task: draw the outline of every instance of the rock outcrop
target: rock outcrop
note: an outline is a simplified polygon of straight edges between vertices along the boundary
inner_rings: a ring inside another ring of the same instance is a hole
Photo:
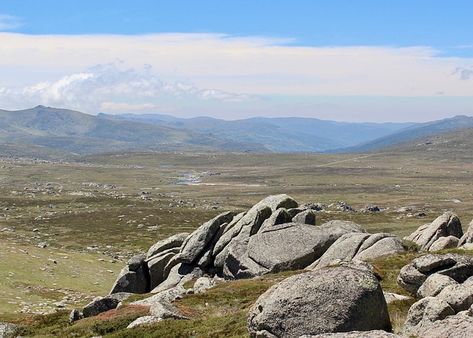
[[[381,233],[372,235],[365,233],[358,233],[352,232],[343,235],[325,252],[319,260],[308,268],[320,268],[339,263],[342,261],[348,261],[355,260],[368,261],[382,256],[404,252],[405,250],[400,239],[394,235]]]
[[[473,275],[473,257],[456,254],[428,254],[417,258],[407,265],[402,268],[397,280],[399,285],[413,294],[416,294],[419,289],[429,276],[435,273],[450,277],[458,283],[462,283],[463,282]]]
[[[443,237],[453,236],[459,239],[463,236],[463,232],[460,220],[459,220],[458,216],[451,212],[446,212],[431,223],[422,225],[413,233],[405,239],[414,243],[419,246],[420,250],[425,251],[432,251],[431,248],[436,241]],[[442,248],[442,244],[437,244],[434,248],[438,247]]]
[[[417,290],[417,296],[422,298],[411,306],[408,313],[403,332],[406,336],[426,337],[469,337],[473,331],[473,322],[471,316],[473,316],[473,260],[471,256],[453,254],[437,255],[429,254],[415,259],[401,270],[398,280],[400,285],[412,292]]]
[[[381,330],[390,331],[391,327],[385,299],[378,281],[374,275],[367,270],[343,266],[341,267],[332,267],[308,272],[288,278],[271,288],[260,296],[249,312],[248,321],[248,328],[251,337],[298,337],[302,335],[312,335],[335,332]]]

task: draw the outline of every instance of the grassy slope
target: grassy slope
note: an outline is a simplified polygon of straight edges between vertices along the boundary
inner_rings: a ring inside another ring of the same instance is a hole
[[[148,247],[157,240],[179,231],[189,231],[222,210],[247,208],[269,193],[288,193],[300,201],[331,203],[342,199],[358,209],[371,202],[389,209],[379,214],[331,212],[318,214],[318,223],[333,219],[348,219],[360,223],[372,232],[386,231],[404,235],[448,209],[455,210],[466,224],[473,216],[470,206],[473,201],[471,154],[462,150],[438,153],[413,150],[407,154],[401,153],[358,155],[309,155],[191,154],[125,154],[85,158],[83,163],[48,163],[25,161],[0,160],[0,231],[1,253],[7,257],[1,270],[8,283],[1,283],[0,293],[22,298],[9,303],[0,302],[0,316],[5,319],[23,319],[16,311],[21,310],[23,300],[35,308],[40,303],[52,304],[63,297],[64,292],[83,293],[83,302],[95,295],[106,293],[127,256]],[[243,312],[234,312],[238,320],[233,324],[230,318],[213,317],[204,320],[195,304],[196,316],[191,327],[209,332],[218,327],[238,333],[244,325]],[[251,280],[242,285],[230,283],[226,291],[217,288],[215,292],[230,292],[237,298],[255,299],[262,290]],[[414,205],[428,214],[419,219],[395,212],[396,207]],[[203,185],[183,186],[174,184],[186,173],[200,174]],[[163,323],[156,332],[184,332],[189,322],[180,322],[175,324]],[[393,281],[398,269],[406,261],[388,262],[383,271],[391,271],[387,281]],[[45,240],[51,246],[41,250],[35,246]],[[51,317],[53,322],[64,321],[66,314]],[[25,270],[41,273],[38,277],[23,274]],[[95,276],[97,284],[89,283],[87,275]],[[148,192],[150,200],[140,198],[143,191]],[[73,278],[74,269],[81,272],[81,278]],[[404,306],[400,306],[399,319],[403,316]],[[45,192],[49,182],[53,193]],[[113,330],[114,322],[105,324]],[[193,296],[186,301],[199,301]],[[110,190],[104,184],[115,185]],[[65,308],[75,306],[70,301]],[[56,260],[58,264],[51,263],[50,258]],[[391,285],[383,280],[385,288]]]

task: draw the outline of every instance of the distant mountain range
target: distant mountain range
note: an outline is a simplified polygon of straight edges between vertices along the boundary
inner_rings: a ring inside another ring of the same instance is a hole
[[[121,151],[218,151],[245,152],[356,152],[377,151],[425,137],[473,127],[473,117],[462,116],[425,123],[353,123],[329,121],[312,118],[254,118],[230,121],[206,117],[188,118],[188,119],[156,114],[138,115],[129,114],[119,115],[100,114],[95,116],[71,110],[39,106],[30,109],[15,111],[0,110],[0,155],[57,158]]]
[[[272,152],[325,152],[337,149],[349,147],[364,143],[393,133],[414,125],[413,123],[357,123],[339,122],[309,118],[290,117],[286,118],[266,118],[258,117],[233,121],[229,121],[207,117],[200,117],[184,119],[165,115],[135,115],[131,114],[119,115],[111,115],[99,114],[99,116],[117,120],[136,121],[172,128],[189,130],[225,138],[234,141],[244,140],[253,144],[259,144]]]

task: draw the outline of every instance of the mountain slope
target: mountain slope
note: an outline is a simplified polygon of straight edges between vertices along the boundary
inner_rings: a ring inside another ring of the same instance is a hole
[[[357,146],[341,149],[337,152],[363,152],[381,150],[399,145],[427,137],[435,135],[469,128],[473,128],[473,117],[465,116],[455,116],[455,117],[414,125],[394,133]]]
[[[0,110],[0,142],[4,144],[32,145],[79,154],[88,154],[127,150],[161,150],[191,149],[235,151],[268,151],[263,147],[245,142],[230,141],[226,139],[191,131],[146,123],[112,119],[102,116],[94,116],[70,110],[39,106],[34,108],[20,111],[10,111]]]
[[[137,115],[129,114],[114,116],[102,114],[100,115],[119,120],[136,121],[151,123],[157,125],[189,130],[216,135],[223,135],[227,138],[234,141],[245,140],[252,143],[260,144],[269,149],[276,152],[322,152],[340,148],[353,146],[384,136],[413,125],[412,123],[352,123],[329,121],[312,118],[252,118],[240,120],[229,121],[206,117],[201,117],[185,119],[164,115]]]

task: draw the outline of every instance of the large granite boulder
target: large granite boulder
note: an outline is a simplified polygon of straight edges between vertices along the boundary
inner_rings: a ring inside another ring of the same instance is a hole
[[[448,303],[435,297],[426,297],[413,304],[409,310],[404,327],[403,333],[408,336],[418,336],[426,327],[430,326],[433,322],[444,319],[448,316],[454,315],[455,312]]]
[[[459,247],[464,245],[473,243],[473,221],[471,221],[469,225],[467,230],[460,239],[458,245]]]
[[[419,328],[416,332],[416,336],[420,338],[469,338],[473,337],[473,318],[468,316],[458,314],[453,316],[449,316],[442,320],[435,321],[429,325]]]
[[[431,223],[422,225],[413,233],[405,239],[414,243],[419,246],[420,250],[428,251],[434,242],[435,242],[442,237],[455,236],[453,237],[461,238],[463,234],[461,223],[457,215],[451,212],[446,212]]]
[[[95,316],[99,314],[116,308],[120,302],[124,301],[132,295],[131,293],[122,292],[118,293],[112,294],[105,297],[99,297],[95,299],[84,307],[82,311],[82,314],[84,318]]]
[[[454,279],[448,276],[436,273],[428,276],[424,283],[420,286],[417,292],[417,296],[420,298],[430,297],[434,297],[438,295],[446,286],[458,284]]]
[[[285,223],[271,228],[258,233],[249,239],[248,248],[248,257],[261,266],[272,272],[300,269],[304,268],[320,257],[335,241],[339,231],[336,227],[326,228],[320,228],[312,225],[292,223]]]
[[[235,214],[232,212],[225,212],[208,221],[202,225],[187,237],[185,241],[183,242],[178,258],[181,262],[191,264],[195,262],[201,255],[206,247],[213,239],[219,230],[222,224],[231,222]]]
[[[378,281],[373,274],[365,270],[348,267],[333,267],[312,271],[290,277],[277,284],[261,295],[250,310],[248,318],[248,328],[251,337],[298,337],[302,335],[312,335],[334,332],[381,330],[390,331],[391,327],[385,299]]]
[[[381,233],[379,234],[357,233],[349,233],[340,237],[322,256],[318,261],[308,268],[320,268],[339,263],[341,261],[348,261],[355,260],[368,261],[383,256],[405,252],[405,250],[400,239],[394,235]]]
[[[443,250],[449,249],[457,247],[460,239],[457,237],[450,235],[451,236],[442,237],[438,238],[429,248],[429,251],[433,252]]]
[[[148,260],[154,256],[164,251],[175,248],[180,248],[183,243],[185,240],[189,235],[189,233],[180,233],[159,241],[150,247],[147,253],[146,258]]]
[[[122,292],[133,293],[137,293],[139,294],[149,292],[150,289],[149,284],[149,275],[148,268],[145,255],[136,255],[129,260],[126,267],[122,269],[110,292],[112,294]]]
[[[168,277],[167,272],[165,269],[168,264],[173,257],[179,252],[179,247],[175,248],[171,248],[160,252],[156,254],[150,258],[146,261],[148,267],[150,283],[150,289],[153,289],[161,283]]]

